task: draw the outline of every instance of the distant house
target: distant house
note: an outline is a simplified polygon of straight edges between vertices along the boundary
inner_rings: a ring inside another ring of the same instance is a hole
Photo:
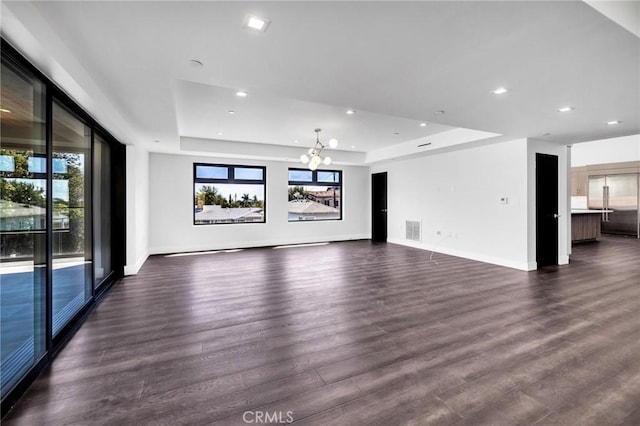
[[[41,230],[46,229],[46,208],[37,206],[13,202],[8,200],[0,199],[0,231],[18,231]],[[68,229],[70,224],[67,211],[54,211],[53,220],[53,229]]]
[[[340,210],[334,207],[328,206],[312,200],[304,199],[302,200],[293,200],[288,202],[288,208],[289,220],[308,220],[331,219],[340,219]]]
[[[46,228],[46,208],[38,206],[13,202],[8,200],[0,199],[0,231],[2,234],[2,246],[0,250],[0,257],[4,260],[8,259],[17,260],[30,256],[33,249],[30,240],[23,238],[25,232],[36,231],[44,232]],[[54,211],[53,216],[53,229],[57,231],[69,232],[69,217],[67,211]]]
[[[46,223],[46,209],[42,207],[18,203],[6,200],[0,200],[0,230],[5,231],[21,231],[28,230],[45,229]]]
[[[255,222],[264,222],[264,212],[262,208],[249,207],[243,208],[223,208],[219,205],[203,205],[202,209],[196,208],[195,213],[195,223],[200,224],[238,223]]]
[[[307,191],[307,194],[310,199],[315,201],[326,206],[340,208],[340,204],[341,192],[340,188],[329,188],[325,191]]]

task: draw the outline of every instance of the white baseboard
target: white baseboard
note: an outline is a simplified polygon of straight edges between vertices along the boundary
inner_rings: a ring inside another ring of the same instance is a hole
[[[531,263],[518,261],[494,256],[490,256],[480,253],[463,251],[439,246],[438,247],[416,242],[411,242],[401,239],[389,239],[388,242],[420,249],[454,256],[482,262],[511,268],[526,271],[530,271],[536,269],[531,267]]]
[[[125,265],[124,270],[124,274],[125,276],[132,275],[136,275],[139,271],[149,256],[149,252],[146,252],[146,253],[139,257],[136,261],[134,265]]]
[[[160,246],[150,248],[149,252],[153,255],[159,254],[182,253],[202,251],[238,249],[264,247],[284,245],[344,241],[353,240],[370,239],[370,234],[350,234],[348,235],[341,235],[322,238],[317,236],[296,238],[244,241],[240,243],[229,242],[200,244],[194,245],[182,245]]]

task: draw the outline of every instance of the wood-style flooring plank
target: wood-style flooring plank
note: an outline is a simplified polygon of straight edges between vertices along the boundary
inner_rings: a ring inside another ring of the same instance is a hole
[[[425,251],[396,245],[354,241],[279,250],[260,248],[234,252],[175,257],[151,256],[138,274],[118,282],[44,374],[33,385],[3,421],[3,425],[101,425],[128,424],[243,425],[243,413],[268,413],[301,425],[568,425],[636,425],[640,416],[640,240],[605,235],[598,242],[575,245],[569,265],[524,272],[440,254]]]

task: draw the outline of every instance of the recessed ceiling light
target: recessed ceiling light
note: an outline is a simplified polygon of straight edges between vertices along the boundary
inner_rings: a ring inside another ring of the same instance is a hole
[[[357,147],[354,145],[352,145],[351,148],[354,149]]]
[[[294,143],[298,144],[299,142],[300,141],[296,139],[295,141],[294,139]]]
[[[350,109],[346,111],[346,114],[351,115],[355,114],[357,112],[355,111],[356,110]]]
[[[619,120],[615,120],[613,121],[609,121],[604,124],[608,125],[616,125],[621,123],[623,122]]]
[[[239,97],[246,97],[248,96],[248,92],[239,90],[240,91],[236,91],[235,95]]]
[[[160,143],[160,140],[154,140],[155,143]]]
[[[445,111],[443,110],[439,110],[435,111],[435,114],[439,114],[440,115],[445,114]]]
[[[223,132],[218,132],[217,134],[218,136],[222,136],[223,134]]]
[[[234,110],[230,110],[229,109],[228,114],[233,115],[235,114],[235,111]]]
[[[247,18],[245,22],[245,26],[250,28],[264,32],[269,24],[271,22],[267,19],[263,18],[253,15],[247,15]]]
[[[558,112],[568,112],[574,110],[574,108],[570,106],[566,106],[557,109]]]
[[[545,133],[546,134],[542,135],[546,137],[551,136],[551,133]]]
[[[508,92],[508,89],[507,89],[503,87],[500,87],[492,91],[492,93],[498,95],[503,94]]]
[[[11,113],[12,111],[8,109],[2,108],[0,108],[0,112],[7,113]]]
[[[397,132],[393,132],[394,135],[398,135],[401,133]]]
[[[203,63],[202,62],[198,60],[192,59],[193,60],[189,60],[188,63],[191,67],[195,69],[203,67]]]
[[[427,125],[427,123],[426,122],[422,122],[418,125],[421,127],[426,127]]]

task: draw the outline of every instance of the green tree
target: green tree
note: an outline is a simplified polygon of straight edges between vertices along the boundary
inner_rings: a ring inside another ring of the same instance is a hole
[[[32,184],[27,182],[10,179],[0,178],[0,193],[2,199],[25,205],[44,207],[46,206],[46,201],[44,189],[37,188]]]
[[[199,191],[196,198],[202,200],[204,205],[213,205],[217,204],[222,205],[223,197],[219,193],[218,189],[213,186],[206,185],[202,187]]]
[[[85,189],[87,182],[85,179],[83,160],[85,155],[81,153],[63,152],[53,152],[53,160],[64,163],[64,171],[59,167],[54,166],[53,180],[66,180],[68,187],[68,202],[60,198],[54,198],[54,215],[68,218],[68,233],[61,233],[59,236],[61,243],[61,253],[68,253],[81,254],[85,252],[86,246],[86,235],[87,219],[85,210],[87,203]]]
[[[246,207],[250,206],[250,196],[248,193],[244,193],[241,198],[241,203],[242,207]]]
[[[289,201],[301,199],[306,199],[308,198],[308,194],[304,187],[300,186],[292,186],[294,187],[289,187],[288,192],[288,199]]]
[[[52,158],[64,161],[66,168],[66,173],[53,173],[53,179],[68,180],[69,196],[69,206],[73,208],[85,207],[85,179],[84,172],[82,168],[82,154],[55,152]]]

